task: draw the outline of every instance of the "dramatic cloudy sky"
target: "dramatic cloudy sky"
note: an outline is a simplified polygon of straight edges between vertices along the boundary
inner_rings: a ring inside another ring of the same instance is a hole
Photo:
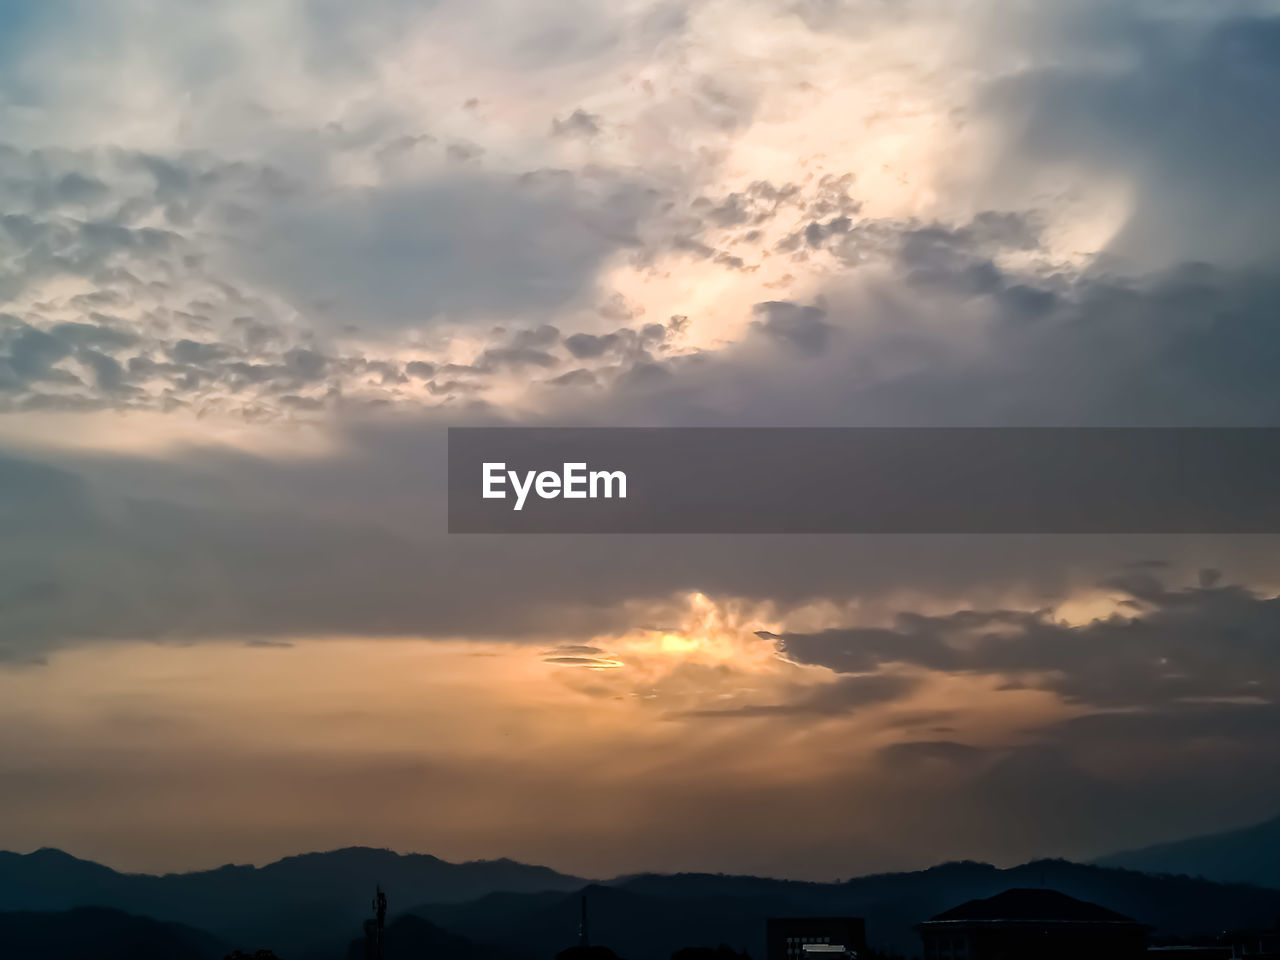
[[[1042,855],[1081,857],[1257,820],[1280,811],[1280,566],[1270,537],[447,537],[443,527],[444,427],[456,424],[741,425],[1280,425],[1280,2],[1159,0],[284,0],[0,0],[0,848],[55,846],[131,869],[181,869],[365,842],[457,858],[510,856],[598,876],[640,869],[711,869],[828,878],[965,857],[1011,863]]]

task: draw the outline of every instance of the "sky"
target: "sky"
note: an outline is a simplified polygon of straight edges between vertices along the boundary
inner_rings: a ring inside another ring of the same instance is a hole
[[[185,870],[363,843],[457,859],[512,857],[598,878],[642,870],[706,870],[827,879],[966,858],[1010,865],[1043,855],[1079,858],[1249,823],[1280,813],[1280,544],[1269,536],[447,536],[443,446],[448,425],[741,426],[1280,426],[1280,174],[1280,2],[1158,0],[269,0],[0,0],[0,849],[59,848],[127,870]]]

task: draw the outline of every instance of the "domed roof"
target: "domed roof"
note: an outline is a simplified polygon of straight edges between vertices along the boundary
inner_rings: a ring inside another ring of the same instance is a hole
[[[1014,888],[988,898],[972,900],[937,915],[929,922],[966,921],[984,922],[1001,921],[1107,923],[1134,923],[1134,919],[1093,903],[1080,900],[1054,890],[1034,888]]]

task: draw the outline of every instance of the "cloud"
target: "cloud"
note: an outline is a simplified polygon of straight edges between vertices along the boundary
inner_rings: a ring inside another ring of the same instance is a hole
[[[707,709],[688,712],[685,716],[711,718],[755,717],[813,717],[846,715],[864,706],[884,703],[900,699],[916,687],[917,683],[913,678],[889,674],[873,674],[859,677],[844,677],[812,689],[785,703],[747,705],[729,709]]]
[[[827,348],[833,329],[824,319],[824,311],[819,308],[778,301],[771,301],[756,305],[754,313],[763,319],[754,321],[754,327],[763,334],[789,346],[802,355],[813,356],[821,355]]]
[[[950,764],[968,765],[984,757],[987,751],[954,741],[938,740],[940,741],[909,741],[890,745],[881,749],[878,753],[878,759],[892,767],[910,767],[937,761]]]
[[[547,382],[551,385],[559,387],[588,386],[595,386],[598,382],[595,374],[585,368],[577,368],[553,378]]]
[[[909,666],[961,674],[986,674],[1025,686],[1051,691],[1069,702],[1111,709],[1162,709],[1213,702],[1264,705],[1280,698],[1280,692],[1270,678],[1280,674],[1280,652],[1270,640],[1280,626],[1280,599],[1253,592],[1239,585],[1216,585],[1211,575],[1195,587],[1171,589],[1148,574],[1128,574],[1108,580],[1102,585],[1122,595],[1127,610],[1077,626],[1055,619],[1051,611],[963,610],[943,615],[899,614],[891,626],[835,629],[809,634],[781,634],[776,640],[780,652],[796,662],[826,667],[838,673],[867,672],[890,666]]]
[[[487,388],[478,378],[500,373],[538,383],[617,383],[623,389],[610,409],[623,419],[753,409],[751,420],[927,422],[940,416],[971,422],[1266,421],[1275,409],[1264,374],[1273,348],[1263,322],[1276,286],[1268,268],[1223,249],[1218,266],[1178,264],[1176,250],[1142,273],[1116,272],[1116,259],[1066,265],[1050,260],[1057,209],[1023,208],[981,211],[962,221],[863,218],[856,175],[826,170],[799,183],[772,176],[717,190],[617,161],[541,166],[503,162],[464,171],[434,162],[411,172],[372,160],[386,144],[429,135],[404,132],[402,116],[327,125],[311,145],[337,167],[305,163],[284,142],[272,141],[259,160],[229,162],[198,152],[6,150],[3,161],[17,173],[4,186],[20,203],[6,233],[25,267],[10,277],[14,295],[72,272],[95,285],[74,299],[118,307],[115,326],[187,322],[198,328],[172,338],[220,349],[238,320],[276,331],[290,315],[299,329],[280,352],[300,348],[338,360],[312,393],[282,382],[277,399],[240,392],[276,380],[277,357],[241,357],[226,380],[207,369],[178,369],[142,352],[136,369],[175,378],[160,391],[129,382],[131,357],[97,347],[46,372],[80,391],[43,391],[10,407],[204,406],[210,398],[188,396],[195,383],[218,396],[214,406],[259,419],[366,404],[415,404]],[[1201,77],[1213,103],[1265,101],[1271,91],[1265,68],[1238,74],[1221,66],[1234,43],[1248,63],[1265,61],[1267,20],[1161,22],[1129,18],[1112,42],[1156,73],[1079,61],[1053,71],[1034,63],[985,87],[974,111],[1002,131],[992,166],[1040,168],[1042,153],[1083,165],[1063,174],[1070,181],[1136,126],[1128,120],[1157,116],[1146,101],[1190,73]],[[691,362],[658,356],[646,343],[652,323],[603,332],[577,315],[606,293],[601,281],[625,262],[642,271],[680,254],[729,271],[761,268],[768,254],[825,277],[822,287],[787,301],[762,288],[735,320],[751,345],[735,351],[729,336]],[[565,350],[582,361],[618,358],[612,369],[562,367],[556,353],[483,343],[466,357],[413,356],[411,364],[454,365],[454,375],[417,392],[391,389],[405,373],[385,354],[304,341],[307,334],[333,340],[356,327],[390,353],[426,325],[450,339],[467,325],[495,321],[562,328]],[[1043,105],[1060,101],[1101,126],[1060,150],[1020,117],[1054,115]],[[1197,167],[1178,195],[1217,194],[1223,181]],[[1090,10],[1045,49],[1069,50],[1099,14]],[[1171,207],[1168,194],[1138,196],[1134,218]],[[23,302],[22,323],[43,332],[54,322]],[[404,8],[387,9],[376,22],[408,29]],[[1097,98],[1135,105],[1131,113],[1091,109]],[[1087,365],[1093,390],[1067,378],[1075,364]],[[1266,190],[1252,193],[1250,211],[1273,202]],[[809,14],[810,25],[829,32],[837,22]],[[396,30],[376,26],[364,39],[394,37]],[[800,372],[786,353],[816,361]],[[11,393],[22,378],[3,378]]]
[[[566,171],[548,170],[513,176],[479,173],[442,177],[425,184],[328,193],[302,202],[274,205],[261,213],[261,227],[241,237],[229,257],[234,268],[332,324],[407,326],[424,324],[446,317],[456,320],[544,316],[593,292],[593,280],[607,255],[638,243],[635,226],[654,200],[649,187],[606,174],[593,182]]]
[[[577,108],[565,119],[554,118],[551,127],[553,136],[576,136],[589,138],[597,135],[601,130],[601,118]]]
[[[587,333],[575,333],[565,338],[565,346],[573,357],[581,360],[594,359],[611,356],[617,359],[636,361],[646,361],[652,358],[651,351],[664,345],[668,338],[677,331],[674,323],[666,326],[656,323],[648,323],[637,329],[624,327],[608,334],[595,335]]]
[[[981,108],[997,116],[1008,162],[1000,174],[1016,182],[1042,171],[1073,169],[1078,177],[1123,182],[1131,195],[1129,216],[1107,248],[1110,256],[1145,268],[1177,261],[1207,261],[1232,265],[1273,264],[1280,251],[1270,224],[1280,200],[1271,160],[1280,146],[1280,133],[1256,119],[1272,110],[1280,98],[1280,18],[1247,5],[1230,5],[1211,15],[1165,16],[1142,4],[1122,9],[1090,6],[1084,16],[1064,20],[1050,42],[1059,48],[1050,65],[1035,65],[997,81],[985,91]],[[1084,57],[1085,46],[1103,55]]]
[[[1022,249],[1018,234],[1013,248],[975,233],[973,224],[958,227],[872,224],[856,228],[832,253],[848,262],[848,272],[810,305],[765,300],[756,307],[755,336],[694,356],[657,360],[671,376],[668,388],[596,408],[600,420],[641,417],[650,422],[794,425],[1266,425],[1280,422],[1280,395],[1269,372],[1280,353],[1269,319],[1280,302],[1280,273],[1269,269],[1236,269],[1189,263],[1142,276],[1123,276],[1098,267],[1059,272],[998,262]],[[598,340],[566,340],[569,349],[600,350]]]
[[[494,639],[537,645],[561,688],[605,703],[608,678],[649,678],[642,656],[606,676],[614,637],[667,617],[696,588],[721,608],[757,608],[804,680],[709,703],[704,693],[740,679],[741,658],[663,678],[698,693],[663,720],[733,741],[741,729],[820,738],[836,769],[800,789],[709,792],[683,766],[643,806],[674,826],[701,816],[725,848],[727,811],[753,826],[799,796],[811,847],[843,873],[853,853],[903,855],[1083,853],[1194,825],[1207,808],[1241,818],[1276,800],[1276,546],[1270,538],[459,538],[443,534],[444,428],[451,424],[739,425],[942,424],[1248,425],[1280,423],[1277,253],[1277,21],[1247,6],[1072,3],[978,6],[694,3],[584,4],[343,3],[166,5],[127,1],[5,11],[0,49],[0,307],[0,619],[6,668],[105,640],[288,642],[316,636]],[[46,800],[33,764],[6,795]],[[1063,611],[1102,595],[1115,606],[1091,621]],[[856,821],[885,836],[832,843]],[[410,761],[387,779],[423,780]]]
[[[543,662],[551,664],[591,668],[592,669],[615,669],[624,666],[619,661],[593,657],[575,656],[553,656],[543,658]]]

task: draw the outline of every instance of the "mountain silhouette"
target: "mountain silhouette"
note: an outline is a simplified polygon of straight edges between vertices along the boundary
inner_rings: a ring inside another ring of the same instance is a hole
[[[520,955],[495,946],[479,944],[449,933],[420,917],[413,915],[404,915],[389,923],[384,931],[383,948],[384,960],[423,960],[428,957],[434,960],[521,960]],[[352,940],[347,949],[346,960],[365,960],[365,939]]]
[[[699,895],[678,891],[666,896],[632,890],[625,881],[618,885],[591,885],[584,890],[588,902],[592,943],[607,946],[628,960],[667,960],[674,951],[686,947],[728,945],[740,950],[747,945],[753,957],[763,957],[764,920],[769,916],[794,912],[807,904],[820,903],[824,884],[814,884],[811,897],[792,899],[778,895],[743,895],[733,892]],[[576,943],[582,895],[541,894],[537,895],[494,894],[463,905],[423,905],[412,912],[466,938],[490,942],[530,957],[551,957]]]
[[[221,960],[226,954],[226,946],[207,933],[180,924],[164,923],[114,910],[96,907],[83,907],[63,912],[0,912],[0,956],[17,960],[179,960]]]
[[[1238,882],[1280,888],[1280,816],[1243,829],[1200,836],[1110,855],[1096,861],[1099,865],[1139,870],[1146,872],[1189,875],[1227,882]]]
[[[440,902],[465,901],[499,890],[522,892],[578,889],[587,881],[509,860],[452,863],[427,855],[401,855],[389,850],[358,847],[292,856],[261,867],[230,865],[207,871],[163,875],[127,874],[47,848],[25,855],[0,851],[0,910],[57,911],[88,905],[113,908],[129,913],[179,922],[210,931],[231,943],[271,949],[291,958],[345,944],[360,930],[375,884],[391,891],[393,911],[424,901]]]
[[[606,946],[627,960],[666,960],[681,948],[720,947],[764,958],[764,921],[771,916],[864,916],[871,946],[911,956],[920,953],[915,924],[968,901],[991,897],[1013,888],[1050,889],[1130,916],[1165,935],[1215,934],[1222,930],[1272,927],[1280,916],[1280,890],[1059,861],[1039,861],[1007,869],[971,862],[949,863],[921,871],[872,875],[834,884],[708,874],[642,874],[596,883],[507,860],[454,864],[428,856],[355,848],[287,858],[264,867],[230,866],[203,872],[157,876],[121,873],[52,849],[25,855],[0,852],[0,910],[48,914],[77,907],[113,908],[98,914],[156,926],[156,937],[184,932],[168,955],[175,960],[202,960],[204,945],[220,942],[246,951],[269,948],[284,960],[347,960],[357,950],[375,886],[380,883],[392,902],[385,957],[429,956],[434,960],[544,960],[577,943],[583,893],[588,900],[592,944]],[[0,957],[44,956],[10,948],[30,941],[36,919],[0,932]],[[56,960],[73,960],[76,954],[47,953]]]
[[[914,925],[966,901],[995,896],[1011,888],[1047,888],[1131,916],[1165,934],[1216,933],[1225,929],[1270,928],[1280,916],[1280,891],[1183,877],[1164,877],[1062,861],[1040,861],[1008,869],[972,862],[950,863],[922,871],[867,876],[842,883],[811,883],[752,877],[693,874],[632,876],[587,888],[592,942],[608,945],[627,960],[667,960],[678,948],[724,946],[764,958],[764,920],[770,916],[864,916],[870,946],[915,956],[921,947]],[[539,958],[551,956],[572,942],[580,909],[579,895],[545,894],[494,894],[463,904],[425,904],[412,911],[457,934]]]

